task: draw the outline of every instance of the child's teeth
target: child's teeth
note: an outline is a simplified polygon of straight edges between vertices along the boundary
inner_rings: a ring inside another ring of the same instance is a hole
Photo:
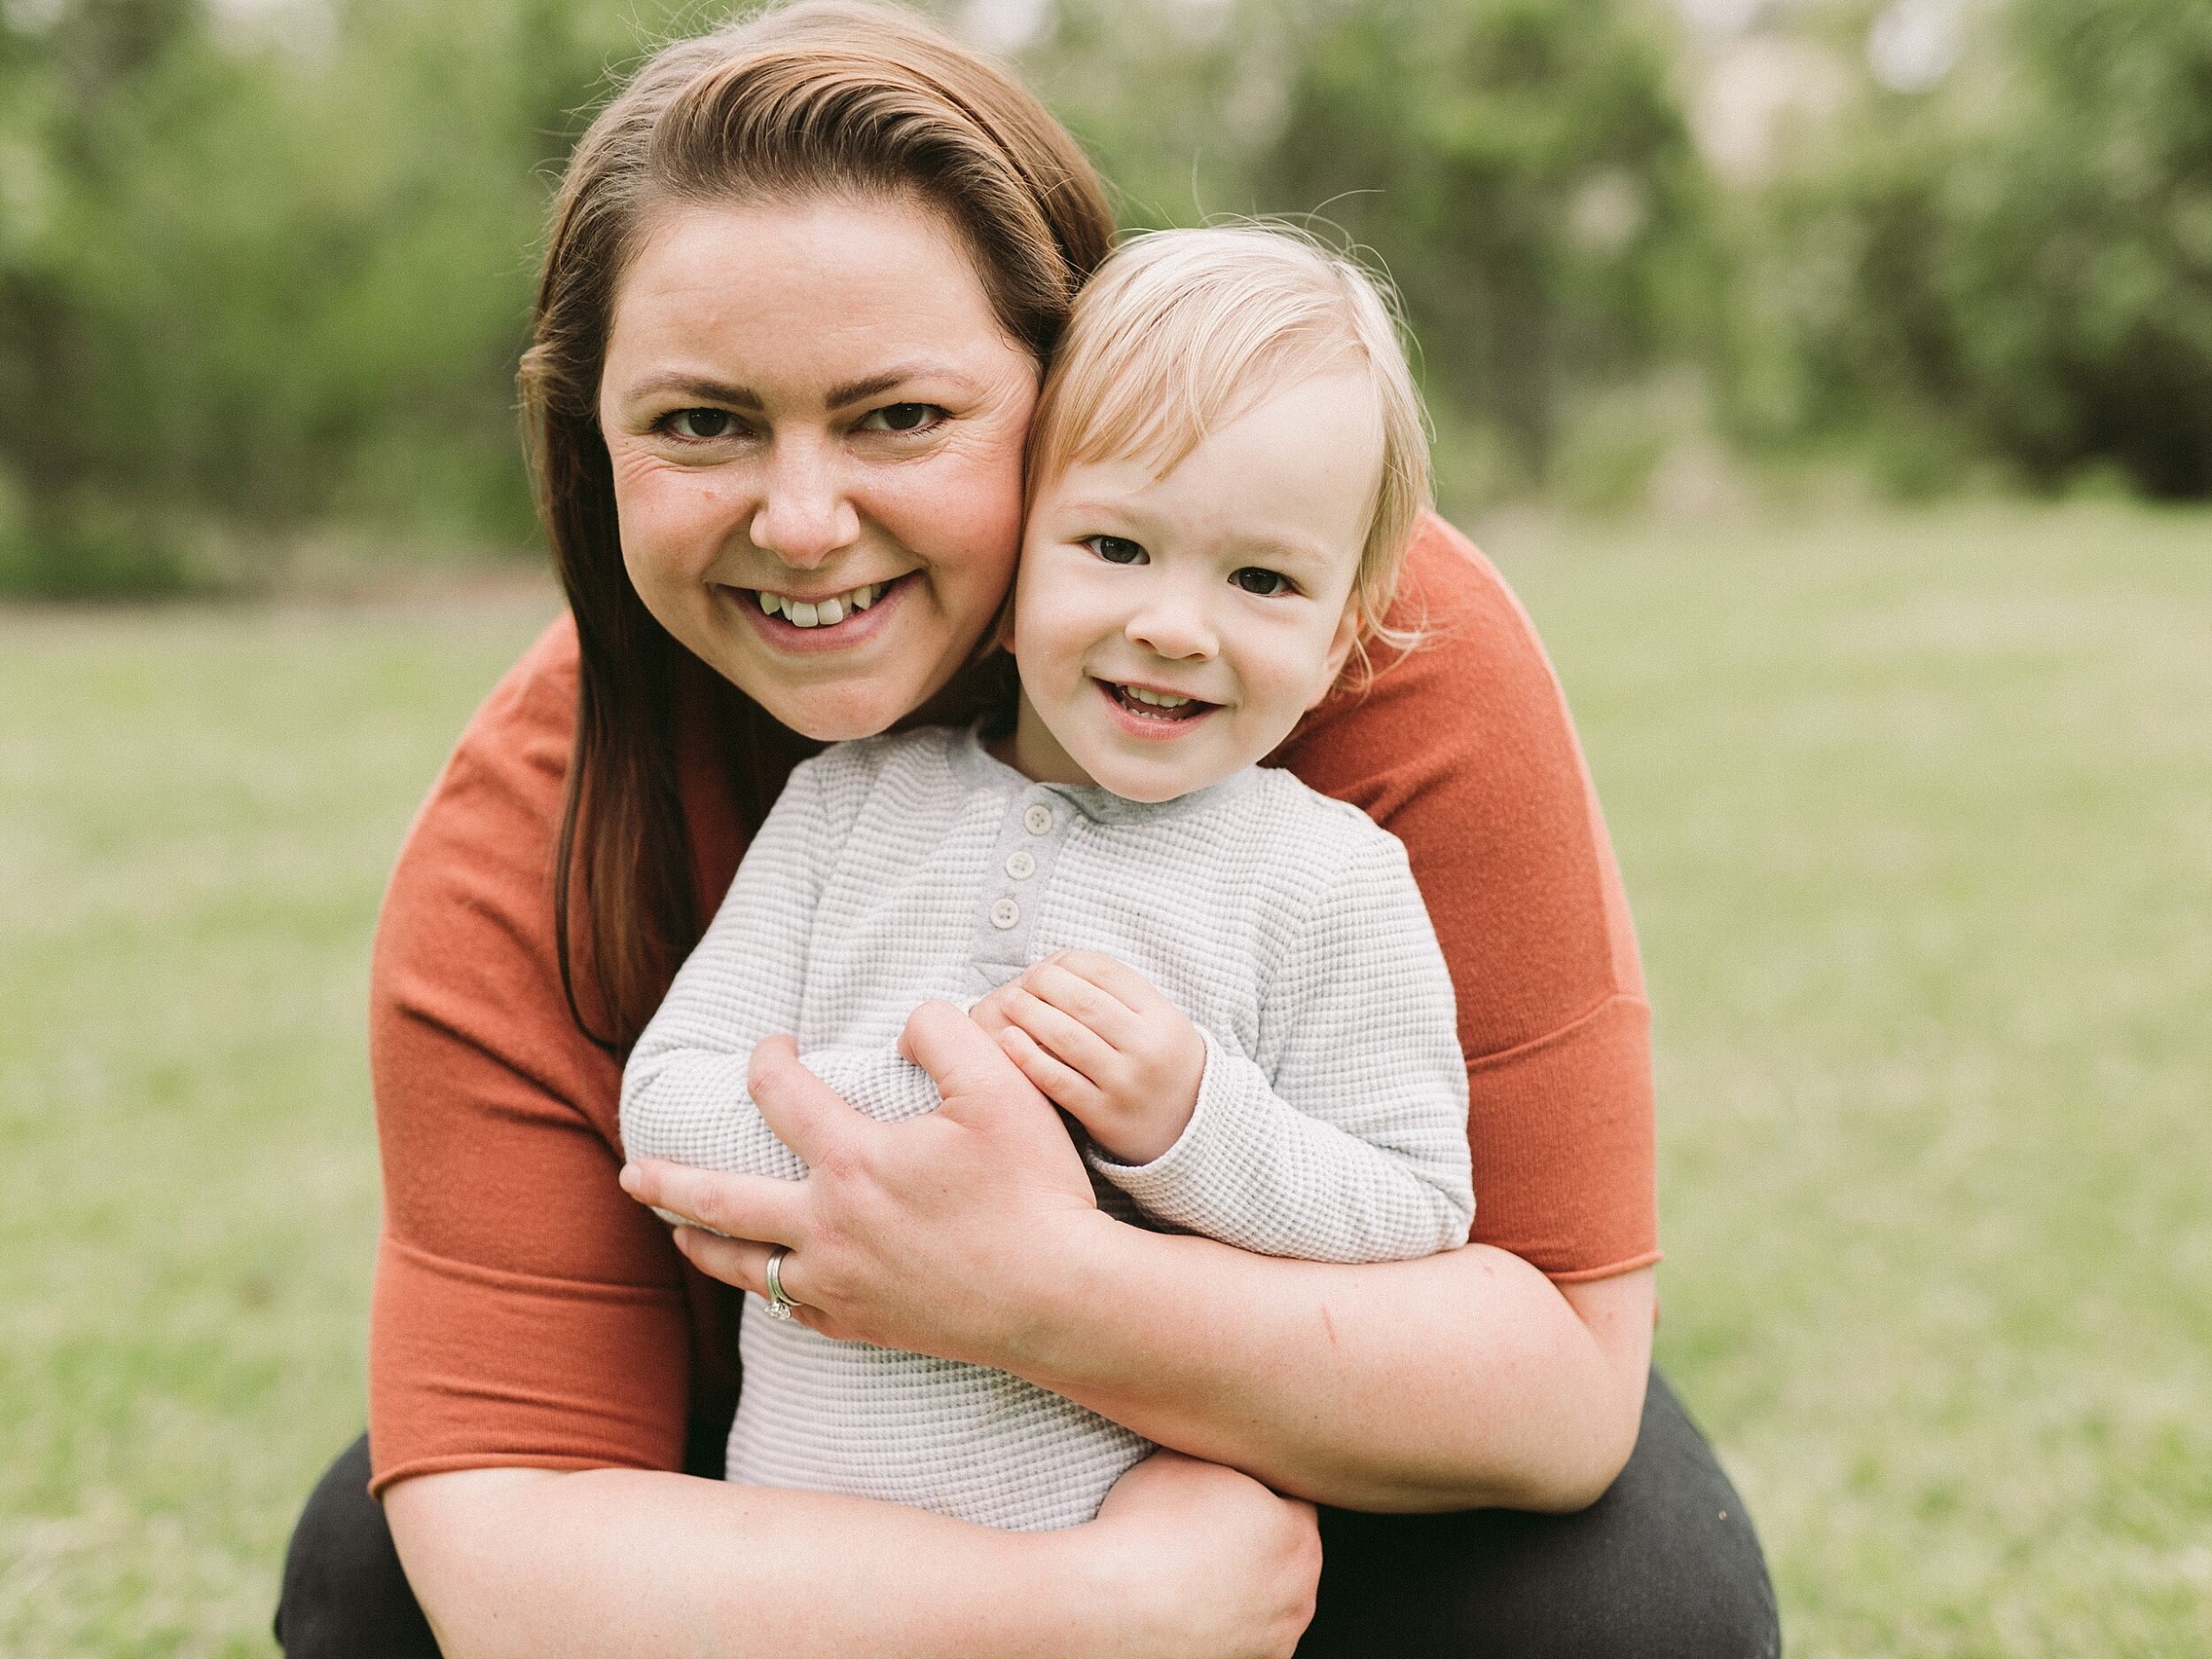
[[[1194,700],[1187,696],[1157,693],[1136,687],[1124,687],[1125,692],[1133,699],[1150,705],[1171,709],[1182,706]]]
[[[757,602],[764,614],[782,616],[794,626],[803,628],[835,626],[876,602],[889,583],[868,583],[848,592],[815,602],[796,601],[786,595],[764,590],[757,592]]]

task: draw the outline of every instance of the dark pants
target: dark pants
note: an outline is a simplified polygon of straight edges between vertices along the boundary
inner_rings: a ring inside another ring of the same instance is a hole
[[[1301,1659],[1776,1659],[1781,1648],[1772,1594],[1760,1546],[1740,1501],[1671,1389],[1654,1373],[1636,1451],[1610,1492],[1583,1513],[1553,1517],[1492,1509],[1443,1516],[1385,1516],[1322,1510],[1325,1564],[1316,1618],[1298,1650]],[[288,1659],[436,1659],[439,1651],[406,1583],[379,1504],[366,1495],[368,1462],[365,1438],[344,1452],[314,1490],[290,1542],[276,1625]]]

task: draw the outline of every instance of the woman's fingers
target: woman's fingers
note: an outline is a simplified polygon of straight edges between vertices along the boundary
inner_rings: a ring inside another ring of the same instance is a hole
[[[1287,1659],[1311,1618],[1322,1557],[1315,1511],[1309,1503],[1282,1498],[1240,1472],[1163,1450],[1133,1467],[1109,1493],[1093,1525],[1123,1557],[1115,1578],[1130,1587],[1126,1612],[1138,1629],[1150,1627],[1174,1640],[1175,1649],[1233,1659]]]
[[[752,1049],[747,1086],[756,1106],[773,1133],[810,1169],[853,1136],[865,1133],[872,1124],[799,1061],[795,1041],[787,1035],[767,1038]]]
[[[1005,1010],[1006,1000],[1010,990],[1014,988],[1013,981],[996,988],[972,1004],[968,1011],[969,1018],[984,1030],[995,1037],[1004,1031],[1010,1023]]]
[[[705,1170],[663,1160],[643,1159],[626,1165],[619,1179],[624,1191],[638,1202],[676,1215],[733,1240],[795,1243],[802,1231],[806,1201],[805,1184],[768,1177]]]
[[[766,1299],[765,1266],[768,1257],[778,1247],[745,1240],[722,1238],[693,1227],[677,1227],[672,1235],[680,1252],[703,1274]],[[793,1304],[793,1318],[824,1334],[844,1340],[845,1333],[838,1322],[807,1300],[805,1269],[797,1252],[787,1252],[778,1276],[787,1299]]]
[[[1014,1105],[1035,1110],[1023,1113],[1025,1119],[1041,1118],[1058,1127],[1045,1102],[1038,1101],[996,1040],[949,1002],[933,999],[919,1005],[909,1018],[902,1037],[902,1050],[932,1076],[946,1104],[939,1109],[956,1121],[974,1123],[979,1114],[995,1115]]]
[[[774,1248],[782,1248],[749,1240],[724,1238],[691,1226],[679,1226],[672,1235],[680,1253],[703,1274],[740,1289],[765,1296],[764,1271],[767,1256]]]

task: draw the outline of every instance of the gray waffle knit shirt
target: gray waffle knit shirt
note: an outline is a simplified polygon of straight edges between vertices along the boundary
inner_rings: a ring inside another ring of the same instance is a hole
[[[1400,843],[1353,807],[1320,796],[1285,772],[1257,768],[1157,806],[1134,803],[1097,788],[1033,784],[990,757],[972,733],[930,729],[839,745],[798,767],[747,855],[722,907],[633,1053],[624,1079],[620,1124],[626,1155],[799,1179],[804,1166],[765,1126],[745,1087],[750,1049],[769,1034],[795,1033],[805,1064],[863,1113],[895,1122],[940,1103],[929,1076],[895,1052],[905,1018],[926,998],[966,1004],[1061,948],[1102,951],[1141,972],[1203,1033],[1208,1054],[1196,1109],[1179,1141],[1150,1164],[1128,1167],[1085,1148],[1102,1204],[1123,1219],[1284,1256],[1348,1263],[1416,1257],[1464,1242],[1471,1222],[1466,1083],[1448,971]],[[1007,1529],[1045,1530],[1083,1523],[1149,1442],[1082,1407],[1001,1371],[818,1336],[798,1323],[767,1320],[750,1298],[741,1326],[742,1395],[727,1447],[730,1479],[891,1500]]]

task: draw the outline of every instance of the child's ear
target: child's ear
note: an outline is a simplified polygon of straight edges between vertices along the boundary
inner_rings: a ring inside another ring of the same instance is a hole
[[[1360,632],[1362,614],[1356,595],[1348,600],[1331,641],[1325,659],[1325,672],[1320,689],[1307,706],[1310,710],[1326,698],[1340,676]]]

